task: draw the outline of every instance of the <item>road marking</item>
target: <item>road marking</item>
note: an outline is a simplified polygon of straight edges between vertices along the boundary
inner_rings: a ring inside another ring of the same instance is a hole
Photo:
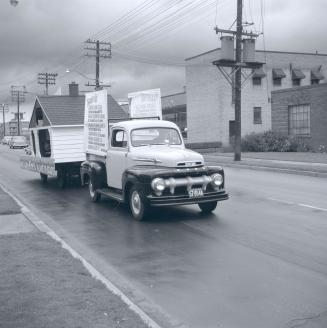
[[[296,205],[294,204],[296,203],[287,201],[274,198],[268,197],[270,198],[266,198],[269,200],[274,201],[285,204],[290,205]]]
[[[284,204],[291,205],[295,205],[303,207],[310,208],[316,210],[323,211],[327,211],[327,209],[325,208],[318,207],[306,204],[300,203],[291,202],[274,198],[269,197],[268,200],[275,201]]]
[[[62,247],[68,251],[73,257],[81,261],[84,266],[88,271],[92,277],[101,281],[107,288],[111,292],[121,298],[121,299],[133,312],[137,314],[146,325],[150,328],[161,328],[161,326],[159,325],[152,319],[139,307],[132,301],[117,287],[104,276],[94,267],[76,251],[71,247],[61,238],[46,224],[41,220],[32,212],[14,195],[0,182],[0,187],[14,199],[21,208],[22,212],[28,220],[32,223],[42,232],[46,233],[53,239],[61,243]]]
[[[327,210],[326,208],[322,208],[318,207],[305,204],[300,203],[296,205],[300,206],[310,208],[317,210],[323,211],[327,211]]]

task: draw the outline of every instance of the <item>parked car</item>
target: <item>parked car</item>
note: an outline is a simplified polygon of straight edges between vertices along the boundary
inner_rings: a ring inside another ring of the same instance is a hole
[[[11,140],[10,141],[9,145],[11,149],[16,148],[24,148],[28,147],[28,143],[25,136],[13,136]]]
[[[10,140],[11,140],[12,136],[4,136],[2,140],[1,139],[1,143],[5,145],[5,144],[9,144]]]

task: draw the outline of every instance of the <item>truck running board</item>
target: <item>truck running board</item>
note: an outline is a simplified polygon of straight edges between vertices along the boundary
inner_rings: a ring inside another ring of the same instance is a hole
[[[101,189],[97,189],[97,192],[112,199],[114,199],[120,202],[123,202],[124,200],[124,199],[121,193],[114,191],[108,188],[103,188]]]

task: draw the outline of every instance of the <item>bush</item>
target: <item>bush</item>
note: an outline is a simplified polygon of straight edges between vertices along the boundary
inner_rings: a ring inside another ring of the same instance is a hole
[[[292,136],[287,136],[281,135],[271,131],[260,133],[252,133],[248,135],[243,138],[241,143],[242,151],[249,152],[306,152],[312,150],[310,146],[306,144],[299,138]]]

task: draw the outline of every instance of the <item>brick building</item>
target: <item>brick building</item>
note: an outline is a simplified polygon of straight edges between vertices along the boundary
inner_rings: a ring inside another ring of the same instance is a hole
[[[272,130],[282,134],[295,136],[301,138],[305,143],[310,145],[317,151],[322,144],[327,150],[327,83],[324,84],[298,87],[275,91],[272,92]]]
[[[186,92],[177,93],[161,97],[163,119],[173,122],[178,125],[182,132],[184,137],[188,136],[187,135],[187,120],[186,99]]]
[[[254,132],[261,132],[272,129],[271,114],[271,91],[298,86],[324,83],[327,79],[327,55],[321,54],[271,51],[256,51],[256,61],[264,62],[263,68],[255,71],[253,76],[244,85],[242,92],[242,136]],[[220,58],[220,48],[186,59],[187,118],[188,142],[222,142],[223,146],[228,146],[233,142],[234,114],[234,108],[232,88],[212,62]],[[248,69],[246,73],[251,73]]]

